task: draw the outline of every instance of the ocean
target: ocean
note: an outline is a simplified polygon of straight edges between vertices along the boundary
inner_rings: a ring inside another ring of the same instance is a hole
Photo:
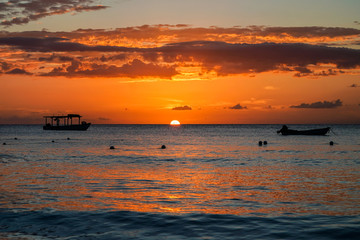
[[[333,130],[326,136],[281,136],[276,133],[282,125],[183,125],[176,127],[168,125],[93,125],[86,131],[43,131],[41,125],[0,125],[0,239],[177,239],[357,239],[360,235],[360,125],[329,125]],[[289,125],[289,128],[300,129],[320,128],[325,125]],[[258,141],[268,141],[259,147]]]

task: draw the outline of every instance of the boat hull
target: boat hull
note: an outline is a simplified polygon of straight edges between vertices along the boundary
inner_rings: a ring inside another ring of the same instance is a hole
[[[307,130],[291,130],[291,129],[279,131],[283,135],[325,135],[330,131],[330,127],[326,127],[328,128],[315,129]]]
[[[65,130],[82,131],[86,131],[89,127],[91,124],[89,123],[85,123],[87,124],[74,125],[56,126],[47,125],[43,126],[43,130],[58,130],[60,131]]]

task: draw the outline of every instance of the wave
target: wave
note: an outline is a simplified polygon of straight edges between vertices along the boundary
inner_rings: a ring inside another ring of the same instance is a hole
[[[359,225],[360,221],[358,217],[352,216],[326,216],[322,215],[292,216],[280,216],[276,217],[266,216],[243,216],[220,214],[196,214],[176,215],[134,212],[128,211],[98,211],[92,212],[52,211],[33,211],[15,212],[1,210],[0,233],[2,237],[21,236],[26,239],[40,239],[44,238],[69,239],[193,239],[319,239],[357,239],[360,233]]]

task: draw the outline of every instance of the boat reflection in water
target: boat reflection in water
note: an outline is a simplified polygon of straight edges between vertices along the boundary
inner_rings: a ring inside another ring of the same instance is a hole
[[[84,131],[88,129],[91,124],[84,121],[81,122],[81,116],[77,114],[67,114],[69,115],[61,116],[44,116],[45,120],[45,124],[43,127],[44,130],[75,130]],[[74,120],[78,123],[73,122],[73,118],[77,118],[78,120],[79,121]]]
[[[297,130],[287,129],[289,128],[285,125],[283,125],[281,129],[277,131],[277,133],[281,133],[283,135],[325,135],[330,131],[330,127],[316,129],[304,130]]]

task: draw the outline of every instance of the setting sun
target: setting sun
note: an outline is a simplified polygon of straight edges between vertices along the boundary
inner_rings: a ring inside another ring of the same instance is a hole
[[[181,123],[177,120],[172,120],[170,124],[170,125],[175,126],[179,126],[180,124]]]

